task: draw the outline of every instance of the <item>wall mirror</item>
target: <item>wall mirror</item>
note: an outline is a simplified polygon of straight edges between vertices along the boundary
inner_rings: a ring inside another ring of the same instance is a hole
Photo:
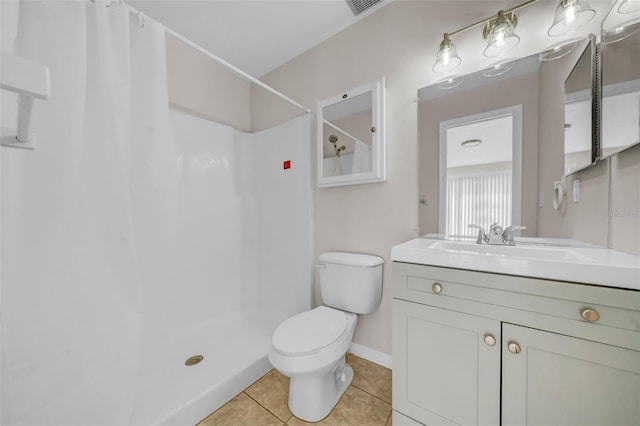
[[[379,182],[386,180],[385,137],[385,111],[384,78],[334,96],[319,102],[317,110],[317,155],[318,187],[326,187]]]
[[[529,237],[537,236],[537,221],[541,196],[538,190],[538,175],[562,177],[564,164],[565,104],[564,83],[590,41],[581,38],[565,56],[549,61],[542,53],[520,58],[504,64],[419,89],[418,94],[419,162],[419,234],[438,233],[450,236],[474,236],[478,233],[466,226],[475,223],[486,227],[494,221],[504,225],[523,225],[528,228],[520,234]],[[553,191],[549,184],[547,196]]]
[[[593,100],[596,96],[594,79],[596,71],[595,58],[596,53],[595,38],[590,36],[588,45],[584,48],[580,57],[565,82],[565,106],[564,167],[566,176],[583,169],[595,163],[597,156],[597,133],[594,129],[597,115]]]
[[[640,10],[633,14],[620,13],[618,8],[615,4],[611,11],[602,23],[601,54],[601,119],[600,158],[606,158],[640,143]]]

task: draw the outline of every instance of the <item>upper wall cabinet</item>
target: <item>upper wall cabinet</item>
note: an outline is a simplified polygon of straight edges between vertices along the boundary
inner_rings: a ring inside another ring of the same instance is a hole
[[[317,110],[317,155],[318,187],[326,187],[379,182],[386,181],[385,116],[385,100],[384,91],[385,83],[383,78],[329,98],[319,102]]]
[[[601,55],[601,139],[599,157],[605,158],[640,143],[640,9],[633,13],[625,13],[624,4],[618,1],[602,24]]]

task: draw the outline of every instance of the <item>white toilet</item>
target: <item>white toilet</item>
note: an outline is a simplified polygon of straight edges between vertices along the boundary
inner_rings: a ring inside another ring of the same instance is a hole
[[[319,276],[322,298],[326,305],[294,316],[284,321],[274,332],[268,357],[272,365],[283,374],[290,377],[289,408],[296,417],[309,422],[316,422],[328,415],[353,379],[353,370],[345,361],[345,355],[351,344],[357,321],[357,314],[365,314],[373,312],[381,302],[383,258],[363,254],[336,252],[326,252],[319,256]]]

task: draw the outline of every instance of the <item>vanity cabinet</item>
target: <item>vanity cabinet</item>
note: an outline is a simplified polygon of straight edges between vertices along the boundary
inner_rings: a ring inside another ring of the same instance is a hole
[[[572,425],[640,425],[640,353],[629,349],[509,324],[503,324],[502,368],[503,374],[502,417],[504,425]],[[517,354],[511,353],[508,348],[510,341],[522,350]]]
[[[429,425],[498,425],[500,416],[500,345],[496,342],[500,335],[500,321],[400,300],[393,301],[393,352],[394,361],[393,372],[394,378],[393,407],[408,416]],[[493,345],[483,344],[484,335]]]
[[[398,424],[450,425],[550,425],[639,425],[640,419],[640,292],[622,289],[394,262],[393,267],[393,410]]]

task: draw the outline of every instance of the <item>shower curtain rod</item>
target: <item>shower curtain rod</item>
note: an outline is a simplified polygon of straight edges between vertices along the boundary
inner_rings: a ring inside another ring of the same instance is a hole
[[[170,29],[166,25],[162,24],[166,33],[179,40],[201,53],[217,62],[243,78],[255,84],[286,101],[298,108],[303,110],[307,114],[311,113],[311,110],[303,106],[280,92],[254,77],[207,50],[193,41]],[[127,4],[126,4],[121,0],[119,1],[129,9],[129,13],[137,15],[140,17],[145,16],[142,12]]]

